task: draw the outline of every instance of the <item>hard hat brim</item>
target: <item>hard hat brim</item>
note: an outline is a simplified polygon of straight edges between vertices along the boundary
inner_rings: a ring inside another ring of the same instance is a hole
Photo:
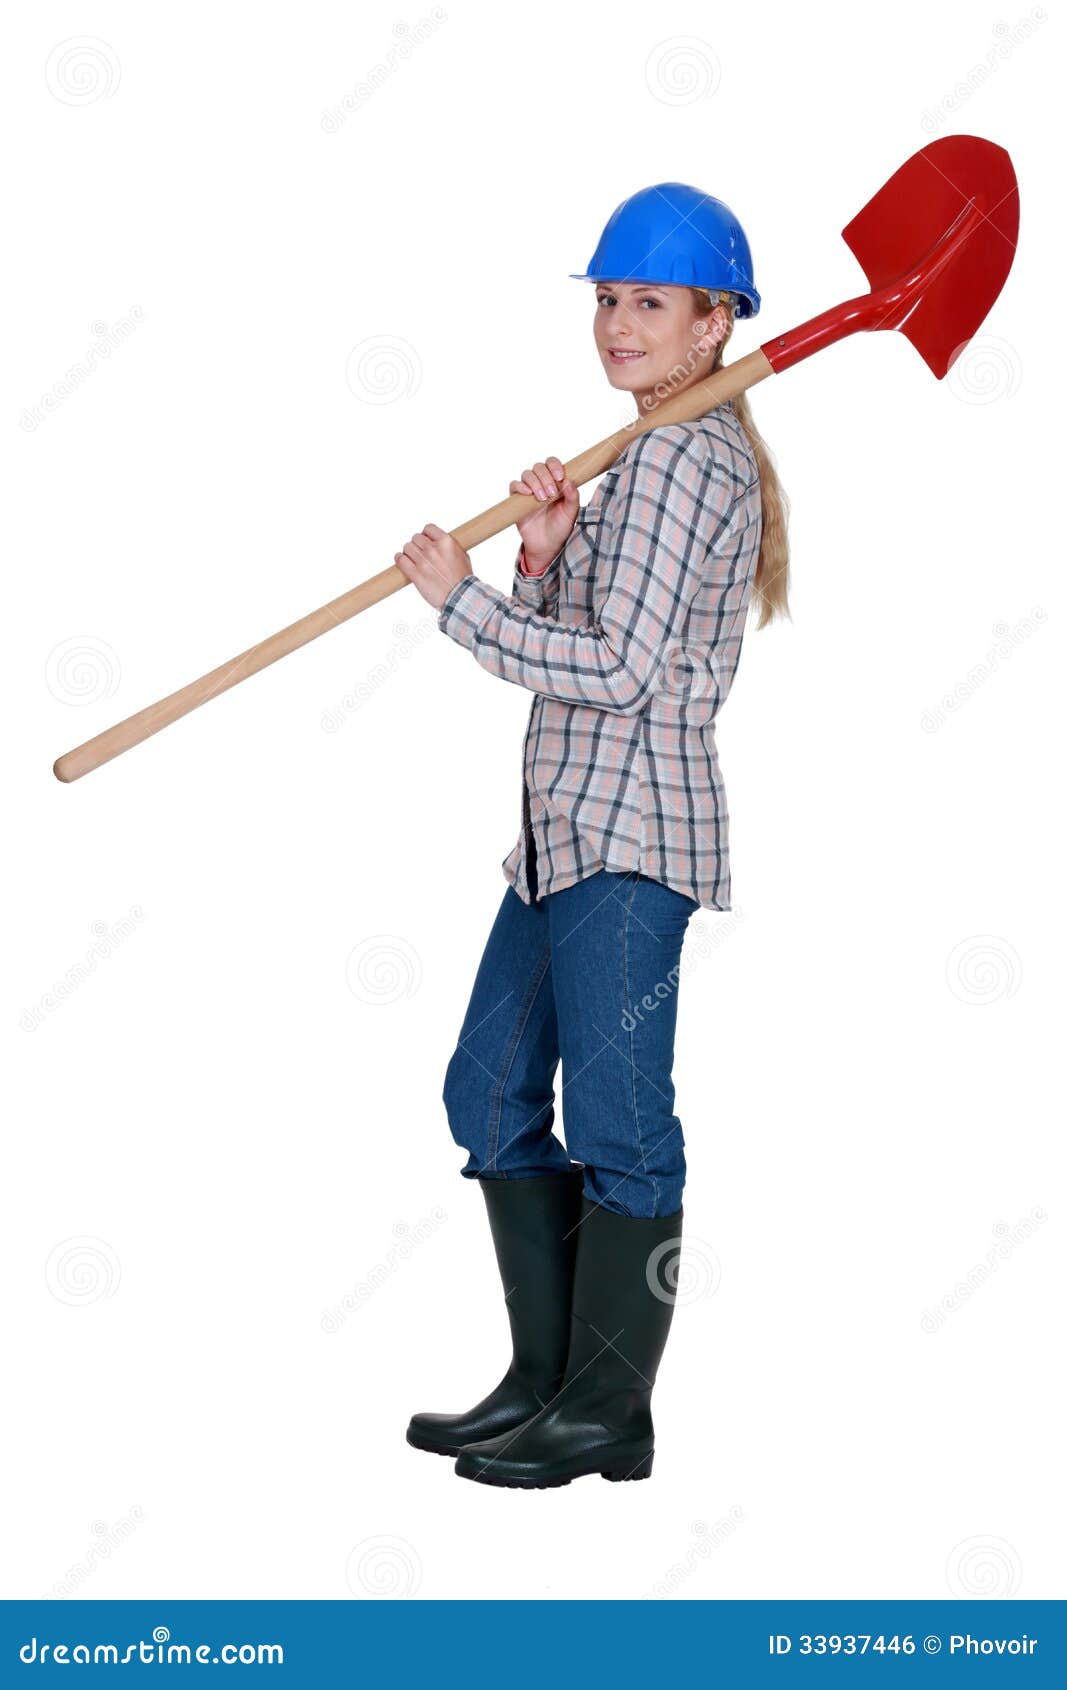
[[[684,282],[671,282],[658,277],[627,276],[623,278],[590,275],[587,271],[580,273],[569,273],[569,278],[592,282],[608,282],[621,279],[633,284],[648,283],[663,287],[674,286],[693,288],[704,284]],[[751,317],[758,313],[760,306],[760,296],[753,291],[751,295],[736,288],[708,289],[708,291],[726,291],[735,293],[738,302],[735,313],[736,317]]]

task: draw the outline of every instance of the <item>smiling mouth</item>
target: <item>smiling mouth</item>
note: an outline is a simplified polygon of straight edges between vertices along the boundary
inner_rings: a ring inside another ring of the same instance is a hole
[[[644,352],[640,351],[608,348],[610,358],[618,362],[628,362],[639,358],[645,355]]]

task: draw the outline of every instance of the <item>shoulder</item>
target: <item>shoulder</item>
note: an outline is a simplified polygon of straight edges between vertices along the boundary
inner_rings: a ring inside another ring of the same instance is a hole
[[[618,459],[615,467],[623,477],[662,483],[678,480],[695,485],[711,482],[721,485],[724,492],[739,496],[752,482],[758,471],[746,434],[731,407],[718,407],[700,418],[647,430],[628,445]]]
[[[631,466],[649,469],[668,468],[673,465],[698,464],[704,455],[703,444],[698,423],[673,423],[645,430],[628,444],[617,460],[617,467],[623,471]]]

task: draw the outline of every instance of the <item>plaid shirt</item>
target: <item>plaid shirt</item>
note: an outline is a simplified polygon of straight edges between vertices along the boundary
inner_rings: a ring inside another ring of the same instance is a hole
[[[451,589],[438,613],[438,625],[491,673],[534,692],[523,752],[522,826],[517,844],[501,864],[506,878],[526,904],[600,870],[639,871],[718,911],[731,909],[727,803],[716,751],[714,724],[736,671],[761,538],[761,507],[757,464],[730,401],[696,421],[655,428],[635,438],[605,474],[559,555],[540,576],[525,574],[520,546],[510,598],[470,573]]]

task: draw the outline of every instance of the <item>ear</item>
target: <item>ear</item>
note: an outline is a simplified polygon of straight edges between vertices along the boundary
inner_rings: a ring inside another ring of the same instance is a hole
[[[720,303],[694,323],[694,331],[699,337],[697,343],[699,350],[704,353],[712,353],[725,339],[728,332],[727,308]]]

